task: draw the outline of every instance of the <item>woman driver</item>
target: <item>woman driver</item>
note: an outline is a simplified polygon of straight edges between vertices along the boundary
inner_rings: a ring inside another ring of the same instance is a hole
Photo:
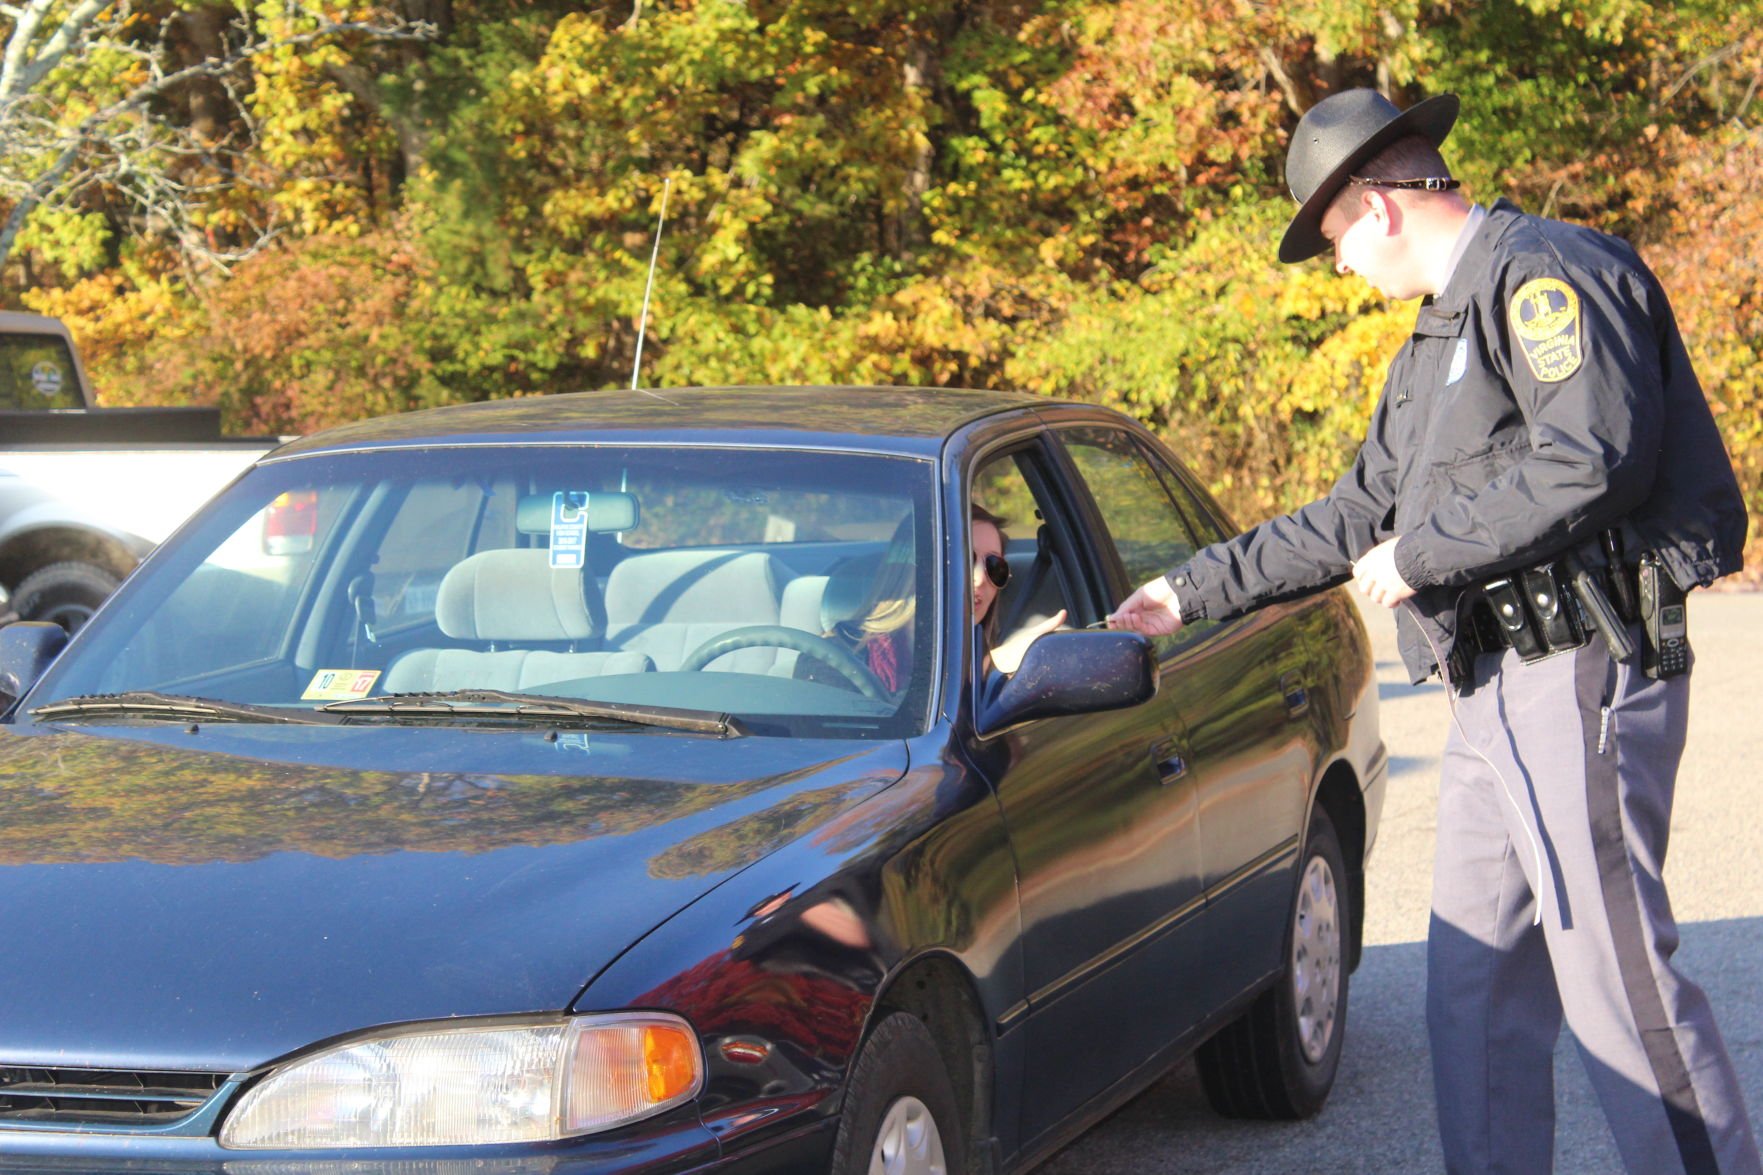
[[[842,638],[887,691],[898,694],[909,682],[916,600],[912,521],[909,516],[898,525],[887,548],[867,607],[860,619],[838,623],[830,634]],[[1006,547],[1005,520],[977,503],[971,504],[971,535],[973,555],[972,600],[974,621],[982,626],[988,651],[986,668],[1015,673],[1028,646],[1041,636],[1062,626],[1067,616],[1065,609],[1020,631],[1001,643],[997,640],[999,622],[991,607],[1009,579],[1009,565],[1004,556]],[[820,675],[810,668],[807,675],[818,679]]]
[[[1028,647],[1041,636],[1064,625],[1068,613],[1063,609],[1047,619],[1018,631],[1002,643],[998,641],[999,619],[991,609],[1000,591],[1009,582],[1010,568],[1005,556],[1007,538],[1003,530],[1008,521],[976,503],[971,503],[971,539],[973,555],[972,600],[975,622],[981,625],[989,652],[987,668],[994,668],[1006,674],[1015,673]]]

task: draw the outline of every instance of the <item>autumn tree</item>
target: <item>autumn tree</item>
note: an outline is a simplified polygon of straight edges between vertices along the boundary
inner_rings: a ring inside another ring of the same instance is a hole
[[[1759,326],[1750,314],[1749,194],[1722,161],[1744,157],[1758,122],[1763,28],[1756,1],[1538,0],[1251,3],[1247,0],[642,0],[594,9],[547,0],[426,0],[442,36],[393,46],[348,36],[285,47],[254,60],[234,91],[252,135],[203,227],[275,221],[284,238],[223,281],[178,272],[164,249],[106,250],[65,220],[24,243],[31,259],[54,237],[59,271],[35,271],[27,302],[70,318],[111,398],[222,400],[234,427],[300,430],[366,411],[623,383],[630,371],[659,194],[673,184],[645,359],[645,378],[664,383],[868,382],[1017,387],[1120,406],[1178,442],[1244,521],[1296,503],[1320,490],[1343,465],[1414,311],[1315,265],[1279,267],[1273,246],[1292,207],[1281,176],[1286,141],[1303,109],[1345,86],[1377,86],[1402,105],[1445,90],[1465,100],[1447,152],[1478,201],[1500,198],[1632,237],[1680,293],[1693,351],[1759,508]]]
[[[289,0],[135,3],[131,0],[24,0],[0,7],[0,149],[8,163],[0,178],[0,197],[8,206],[0,232],[0,263],[4,263],[30,223],[39,229],[29,241],[51,261],[78,272],[109,256],[114,221],[164,239],[183,257],[214,264],[239,260],[255,251],[276,230],[272,219],[252,217],[238,190],[253,183],[255,124],[244,98],[252,65],[356,37],[376,41],[427,39],[433,27],[400,17],[345,20]]]

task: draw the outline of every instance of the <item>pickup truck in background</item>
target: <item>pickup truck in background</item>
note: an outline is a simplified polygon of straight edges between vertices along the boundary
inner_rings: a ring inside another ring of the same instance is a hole
[[[56,621],[71,631],[78,627],[154,546],[279,439],[222,437],[217,408],[98,408],[66,327],[55,318],[0,311],[0,590],[11,597],[0,609],[23,619]]]

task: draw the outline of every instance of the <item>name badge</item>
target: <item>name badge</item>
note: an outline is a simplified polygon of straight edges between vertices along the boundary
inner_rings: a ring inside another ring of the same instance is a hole
[[[1469,352],[1467,338],[1457,338],[1455,345],[1447,377],[1445,382],[1447,387],[1453,385],[1461,380],[1467,372]]]

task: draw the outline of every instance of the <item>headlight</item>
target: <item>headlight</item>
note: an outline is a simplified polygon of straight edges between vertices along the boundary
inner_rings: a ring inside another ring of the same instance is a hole
[[[244,1095],[221,1127],[220,1143],[231,1149],[264,1149],[461,1145],[552,1140],[604,1130],[644,1118],[692,1099],[702,1087],[704,1066],[697,1038],[684,1020],[663,1014],[633,1013],[581,1017],[560,1023],[416,1029],[348,1043],[299,1059],[274,1072]]]

